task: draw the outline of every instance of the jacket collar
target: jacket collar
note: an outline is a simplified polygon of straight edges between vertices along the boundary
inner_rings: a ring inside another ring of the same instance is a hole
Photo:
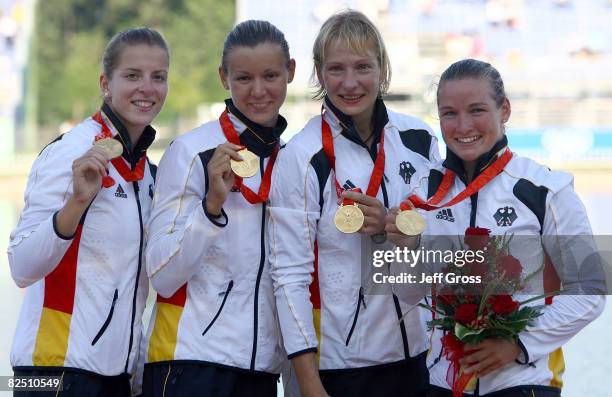
[[[287,120],[279,114],[275,127],[266,127],[252,121],[241,112],[240,112],[231,99],[226,99],[225,103],[229,111],[229,116],[239,136],[241,143],[254,153],[261,157],[269,157],[280,140],[281,135],[287,127]]]
[[[113,133],[114,138],[119,140],[122,144],[124,148],[123,157],[132,162],[132,160],[139,160],[143,152],[147,150],[154,141],[156,133],[155,129],[149,125],[146,126],[140,138],[134,147],[133,143],[132,143],[127,129],[107,103],[103,103],[101,111],[110,124],[109,127]]]
[[[502,150],[509,144],[505,134],[498,142],[496,142],[492,149],[478,157],[476,164],[475,173],[472,178],[473,180],[496,160],[503,152]],[[451,151],[447,145],[446,158],[443,163],[444,167],[454,172],[466,184],[467,179],[466,178],[463,162],[458,155]]]
[[[375,104],[373,115],[373,145],[368,149],[367,145],[363,142],[353,122],[352,117],[345,114],[336,107],[326,95],[323,106],[329,113],[329,121],[332,126],[337,128],[344,137],[353,142],[369,150],[374,159],[383,129],[388,124],[389,119],[386,107],[382,98],[377,98]]]

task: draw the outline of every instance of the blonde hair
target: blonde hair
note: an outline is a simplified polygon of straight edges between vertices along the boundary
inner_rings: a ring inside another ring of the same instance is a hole
[[[313,56],[314,66],[311,80],[315,90],[314,99],[322,99],[325,95],[325,90],[317,79],[317,71],[321,71],[327,51],[332,43],[338,43],[345,46],[356,53],[365,55],[370,50],[374,50],[381,72],[382,77],[379,89],[379,95],[386,93],[389,87],[391,78],[391,67],[383,39],[378,29],[363,13],[353,10],[346,10],[335,14],[326,20],[320,29],[313,46]]]

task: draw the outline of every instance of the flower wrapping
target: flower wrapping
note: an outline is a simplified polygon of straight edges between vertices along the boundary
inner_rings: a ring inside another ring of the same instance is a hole
[[[534,274],[523,278],[523,267],[520,261],[509,252],[509,246],[512,236],[491,236],[488,228],[471,227],[466,229],[462,242],[467,250],[481,251],[483,260],[479,261],[475,259],[464,266],[448,265],[444,271],[461,275],[480,276],[482,281],[478,284],[447,284],[435,289],[432,298],[432,305],[419,305],[432,311],[433,319],[427,324],[430,331],[435,328],[443,331],[442,343],[442,355],[450,362],[446,378],[454,397],[460,397],[470,382],[476,379],[474,375],[462,373],[460,360],[471,353],[465,346],[478,344],[487,338],[505,338],[510,340],[517,339],[520,332],[524,331],[541,313],[542,306],[529,306],[524,304],[547,296],[542,295],[520,302],[513,299],[513,294],[523,289],[525,280]]]

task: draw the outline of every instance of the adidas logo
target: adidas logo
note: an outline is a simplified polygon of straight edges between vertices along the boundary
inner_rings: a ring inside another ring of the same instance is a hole
[[[349,180],[347,180],[343,186],[344,191],[345,190],[349,190],[354,189],[357,187]]]
[[[127,195],[120,184],[119,184],[117,188],[115,193],[115,197],[127,198]]]
[[[450,208],[448,209],[442,209],[436,214],[436,218],[451,222],[455,222],[455,219]]]

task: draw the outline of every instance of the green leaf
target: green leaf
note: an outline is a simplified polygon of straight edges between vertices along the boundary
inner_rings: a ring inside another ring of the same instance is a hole
[[[470,336],[477,335],[484,331],[484,328],[476,329],[472,329],[465,326],[458,322],[455,323],[455,328],[454,333],[457,338],[463,342],[465,338]]]
[[[421,307],[436,313],[443,316],[446,316],[447,314],[439,309],[432,306],[421,303],[418,303],[417,306]],[[405,313],[402,317],[403,320],[403,318],[406,314]]]

